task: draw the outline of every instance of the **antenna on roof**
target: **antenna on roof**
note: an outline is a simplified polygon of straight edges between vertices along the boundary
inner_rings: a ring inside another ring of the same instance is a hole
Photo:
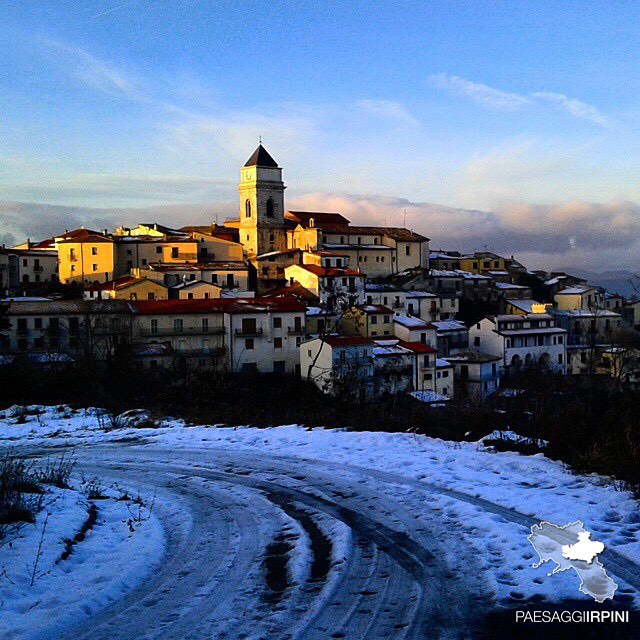
[[[406,208],[407,207],[403,208],[403,227],[406,228]]]
[[[262,144],[262,137],[263,136],[259,135],[259,144]]]

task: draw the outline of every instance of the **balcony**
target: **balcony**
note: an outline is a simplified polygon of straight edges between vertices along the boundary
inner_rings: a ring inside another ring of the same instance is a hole
[[[145,337],[162,336],[184,336],[207,335],[223,335],[227,332],[224,327],[211,327],[207,328],[197,327],[185,327],[181,328],[173,327],[158,327],[154,329],[147,327],[141,327],[139,330],[140,335]]]
[[[401,309],[405,307],[404,303],[400,302],[394,302],[392,306],[392,309]]]
[[[34,265],[33,267],[33,271],[37,273],[40,273],[44,271],[44,270],[43,266],[39,265]]]
[[[263,329],[260,327],[253,327],[255,328],[239,329],[235,329],[234,335],[239,338],[245,338],[260,337],[263,333]]]
[[[197,261],[197,253],[193,253],[189,252],[189,253],[180,252],[176,254],[173,253],[169,256],[170,260],[175,261],[183,262],[184,261]]]
[[[303,335],[305,332],[305,328],[301,326],[300,327],[296,327],[296,326],[292,327],[290,326],[287,331],[289,335]]]

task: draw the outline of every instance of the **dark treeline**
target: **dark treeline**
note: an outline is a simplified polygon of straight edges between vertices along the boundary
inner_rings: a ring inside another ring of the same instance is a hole
[[[115,414],[134,408],[145,408],[155,415],[179,417],[193,424],[251,425],[261,427],[295,423],[310,427],[321,426],[377,431],[412,432],[445,439],[475,441],[496,429],[511,429],[523,436],[550,441],[544,454],[568,463],[579,472],[596,472],[616,477],[620,487],[630,487],[640,495],[640,392],[614,387],[601,377],[561,376],[532,370],[509,380],[508,384],[519,392],[509,397],[478,404],[455,402],[436,408],[427,407],[407,395],[360,403],[352,395],[326,396],[313,385],[292,376],[224,374],[206,370],[189,372],[179,368],[142,370],[127,358],[116,359],[100,366],[94,362],[43,366],[20,360],[0,367],[0,404],[5,407],[14,404],[68,404],[103,407]]]

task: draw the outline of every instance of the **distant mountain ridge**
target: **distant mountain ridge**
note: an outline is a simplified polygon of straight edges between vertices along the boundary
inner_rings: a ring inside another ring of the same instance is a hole
[[[587,279],[590,284],[604,287],[607,291],[620,294],[626,297],[636,296],[640,296],[640,279],[637,275],[630,271],[624,270],[614,270],[602,272],[593,272],[576,269],[577,270],[569,270],[569,273]]]

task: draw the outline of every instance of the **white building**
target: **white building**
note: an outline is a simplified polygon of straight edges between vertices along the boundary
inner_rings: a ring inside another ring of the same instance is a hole
[[[437,342],[437,329],[434,325],[414,316],[408,316],[401,314],[395,314],[393,319],[395,336],[401,340],[408,342],[416,342],[436,348]]]
[[[539,366],[564,372],[566,367],[566,330],[555,326],[554,318],[547,314],[528,314],[524,315],[502,315],[485,318],[470,328],[469,332],[470,346],[477,351],[502,357],[502,367]]]
[[[454,373],[456,396],[461,399],[483,400],[499,388],[502,369],[500,362],[500,356],[492,355],[470,350],[460,352],[445,359],[454,366]]]

